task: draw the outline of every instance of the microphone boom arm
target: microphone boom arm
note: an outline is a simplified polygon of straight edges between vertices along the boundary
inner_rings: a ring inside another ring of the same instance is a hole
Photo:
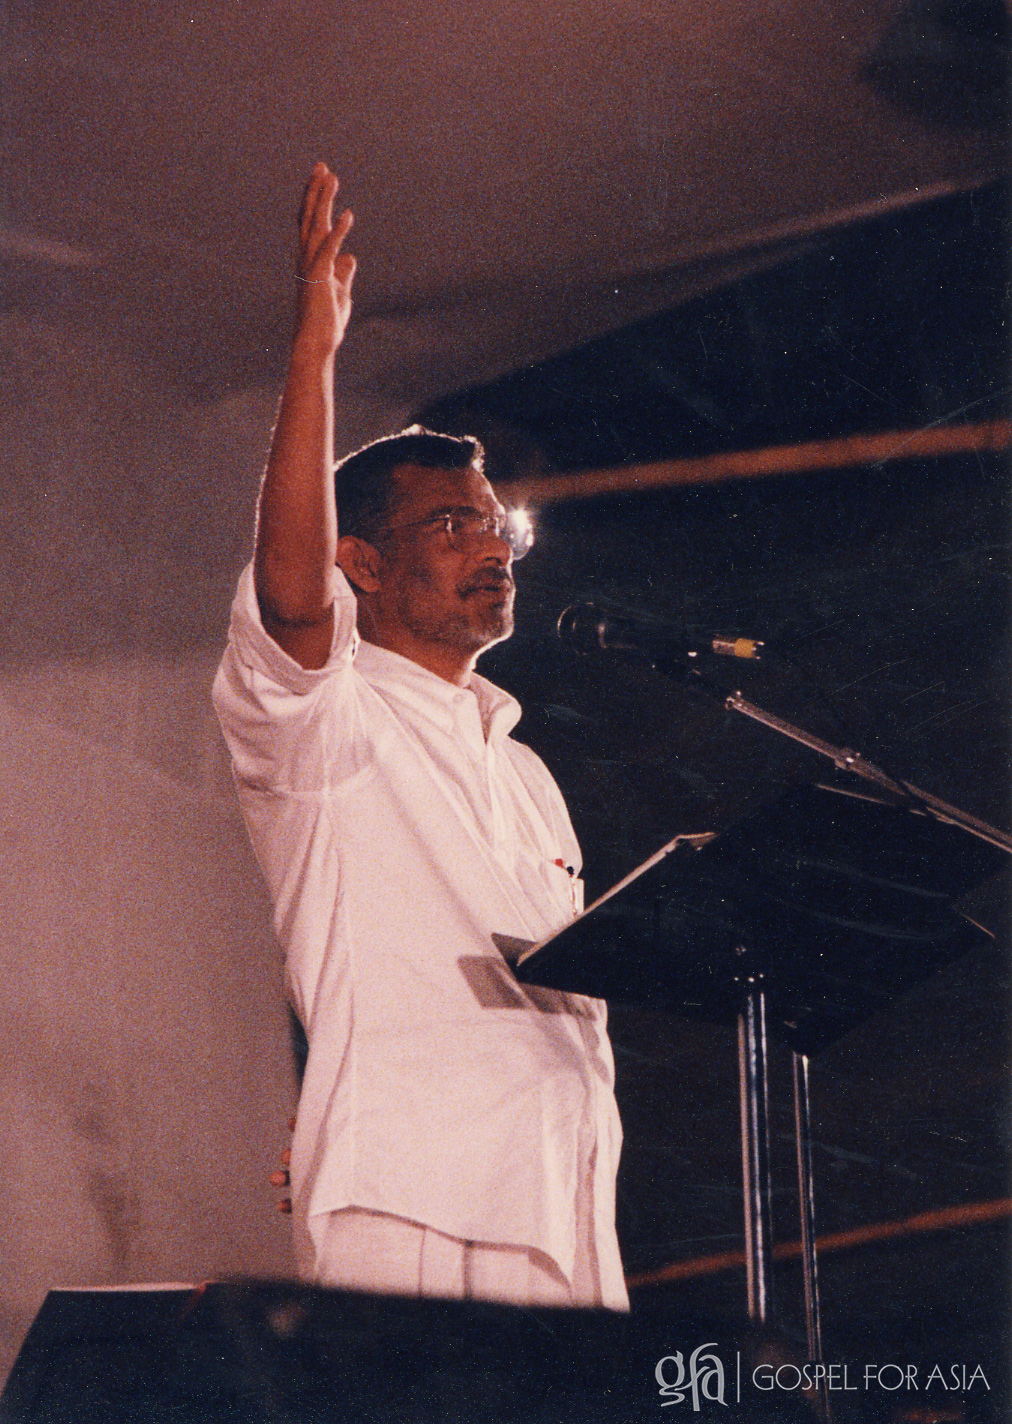
[[[904,799],[914,798],[936,819],[954,824],[1008,852],[1012,852],[1012,836],[904,780],[897,780],[856,752],[833,744],[761,708],[743,697],[739,691],[725,698],[725,706],[829,758],[839,770],[849,771],[869,782],[900,795]]]
[[[839,770],[850,772],[909,804],[912,800],[937,820],[949,822],[1008,852],[1012,852],[1012,836],[904,780],[893,777],[855,751],[831,743],[750,702],[738,690],[730,695],[702,672],[697,660],[700,652],[753,660],[762,657],[763,643],[753,639],[708,635],[691,646],[685,639],[675,640],[666,629],[637,620],[612,615],[593,604],[574,604],[564,609],[557,622],[558,635],[566,644],[582,654],[611,650],[639,653],[658,672],[722,700],[726,708],[747,717],[831,760]]]

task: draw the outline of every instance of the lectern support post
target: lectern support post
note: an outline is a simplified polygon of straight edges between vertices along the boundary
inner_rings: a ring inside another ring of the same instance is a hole
[[[742,1010],[738,1017],[740,1103],[748,1314],[751,1319],[764,1324],[772,1308],[771,1252],[772,1248],[767,1056],[766,1049],[765,997],[759,978],[749,976]]]
[[[794,1052],[792,1056],[796,1146],[798,1171],[798,1195],[800,1216],[808,1360],[822,1362],[822,1353],[814,1211],[814,1180],[812,1168],[808,1056]]]
[[[856,754],[828,745],[736,698],[726,704],[831,757],[842,772],[829,782],[796,787],[716,835],[674,838],[557,936],[522,951],[515,962],[521,982],[654,1007],[715,1023],[738,1023],[748,1316],[767,1324],[773,1314],[770,1165],[767,1072],[767,1024],[792,1050],[808,1352],[812,1363],[821,1363],[807,1056],[826,1047],[934,972],[992,937],[955,909],[954,901],[1008,864],[1012,837],[870,766]],[[504,954],[517,943],[500,935]],[[827,1394],[821,1412],[829,1418]]]

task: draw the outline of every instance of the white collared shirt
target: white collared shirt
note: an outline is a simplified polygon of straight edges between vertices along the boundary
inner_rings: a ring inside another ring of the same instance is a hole
[[[602,1001],[519,986],[490,938],[495,933],[536,941],[562,926],[580,906],[579,850],[561,794],[539,757],[508,735],[521,714],[518,702],[480,676],[459,689],[404,657],[357,639],[355,597],[341,575],[330,658],[318,672],[302,669],[266,634],[259,619],[251,569],[246,568],[233,607],[229,643],[215,682],[214,701],[233,759],[240,802],[256,855],[269,887],[292,1000],[306,1029],[310,1048],[292,1150],[293,1204],[312,1230],[315,1216],[352,1205],[404,1217],[461,1239],[538,1248],[572,1279],[577,1188],[591,1191],[594,1242],[605,1304],[622,1308],[627,1301],[614,1226],[614,1185],[621,1139]]]

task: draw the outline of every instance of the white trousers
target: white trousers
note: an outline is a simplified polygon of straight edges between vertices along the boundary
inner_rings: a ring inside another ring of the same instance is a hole
[[[527,1305],[568,1306],[599,1306],[603,1302],[593,1248],[578,1254],[572,1288],[551,1258],[533,1248],[463,1241],[409,1220],[358,1208],[346,1208],[314,1220],[315,1258],[310,1274],[317,1284],[351,1290],[405,1296],[479,1300]]]

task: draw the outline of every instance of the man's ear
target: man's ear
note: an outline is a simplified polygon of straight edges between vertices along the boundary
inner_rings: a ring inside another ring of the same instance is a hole
[[[365,593],[375,593],[380,585],[380,573],[382,565],[382,556],[376,547],[358,536],[347,535],[339,537],[337,545],[337,563],[351,583],[358,589]]]

